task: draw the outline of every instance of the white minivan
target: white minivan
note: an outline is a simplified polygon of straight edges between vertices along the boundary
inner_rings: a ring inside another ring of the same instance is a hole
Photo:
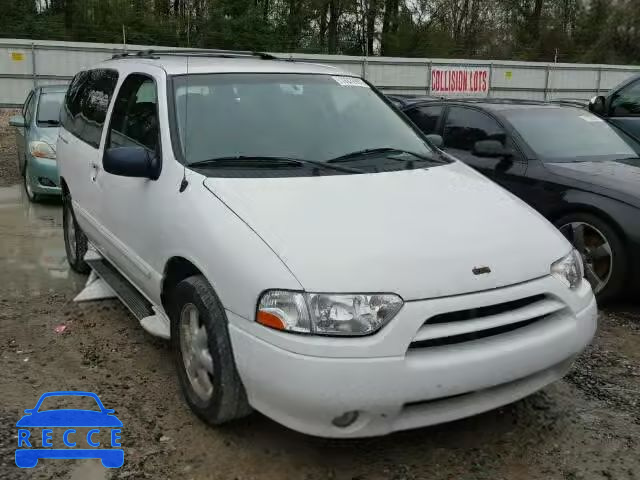
[[[217,425],[256,410],[294,430],[325,437],[374,436],[466,417],[515,401],[562,377],[595,333],[597,308],[590,286],[584,279],[580,257],[553,226],[520,200],[436,147],[440,138],[426,138],[374,88],[356,75],[325,66],[280,60],[264,54],[214,51],[204,52],[150,52],[120,56],[76,75],[65,98],[57,153],[64,197],[65,242],[71,267],[106,283],[151,333],[171,339],[181,386],[186,400],[198,417]]]

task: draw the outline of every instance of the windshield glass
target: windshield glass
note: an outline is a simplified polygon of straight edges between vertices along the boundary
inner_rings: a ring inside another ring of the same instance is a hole
[[[324,162],[354,152],[381,148],[401,150],[432,157],[433,153],[428,144],[365,83],[358,78],[339,76],[300,74],[251,74],[203,74],[175,77],[173,82],[177,126],[182,152],[187,164],[218,158],[261,157],[267,161],[276,157]],[[398,169],[402,168],[402,162],[395,162]]]
[[[40,123],[53,125],[59,123],[60,113],[60,109],[65,96],[65,92],[49,92],[47,93],[42,93],[39,98],[39,102],[37,116],[37,122]]]
[[[556,108],[528,108],[520,110],[505,110],[504,115],[526,142],[543,161],[554,162],[571,162],[602,159],[602,160],[637,157],[638,144],[621,132],[617,131],[605,121],[594,115],[584,110],[570,107],[558,107]]]

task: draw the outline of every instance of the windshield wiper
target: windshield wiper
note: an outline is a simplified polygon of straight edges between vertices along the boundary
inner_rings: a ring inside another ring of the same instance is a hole
[[[339,163],[357,161],[370,156],[387,156],[384,158],[391,158],[395,160],[406,161],[406,160],[396,159],[388,156],[392,154],[409,154],[419,159],[419,161],[435,162],[440,163],[440,161],[434,158],[430,158],[418,153],[413,152],[401,149],[384,147],[383,148],[367,149],[353,152],[328,160],[327,163],[333,163],[331,164]]]
[[[60,125],[60,122],[57,120],[48,119],[46,120],[37,120],[38,124],[39,123],[56,126]]]
[[[312,165],[321,168],[348,173],[363,173],[363,171],[358,169],[342,166],[328,164],[324,162],[311,160],[288,157],[270,156],[230,156],[210,159],[194,162],[186,165],[190,167],[203,167],[226,168],[231,167],[254,168],[259,168],[300,167],[306,165]]]

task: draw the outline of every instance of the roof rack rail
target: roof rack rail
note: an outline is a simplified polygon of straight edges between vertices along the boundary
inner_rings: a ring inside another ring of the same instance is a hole
[[[256,57],[265,60],[279,60],[280,58],[265,52],[234,50],[210,49],[175,49],[159,50],[149,49],[130,53],[121,53],[112,55],[112,59],[141,58],[150,58],[157,59],[161,55],[184,56],[211,57],[229,58],[242,57]]]

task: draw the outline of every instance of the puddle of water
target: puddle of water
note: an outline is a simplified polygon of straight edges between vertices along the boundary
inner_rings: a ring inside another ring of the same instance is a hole
[[[80,462],[70,473],[69,480],[106,480],[107,476],[105,467],[102,466],[100,460],[89,460]]]
[[[56,199],[43,203],[30,203],[20,186],[0,188],[0,284],[8,287],[11,296],[22,295],[26,292],[36,294],[43,290],[58,287],[60,281],[67,281],[71,278],[76,284],[78,279],[74,277],[67,263],[62,232],[62,210],[60,201]]]

